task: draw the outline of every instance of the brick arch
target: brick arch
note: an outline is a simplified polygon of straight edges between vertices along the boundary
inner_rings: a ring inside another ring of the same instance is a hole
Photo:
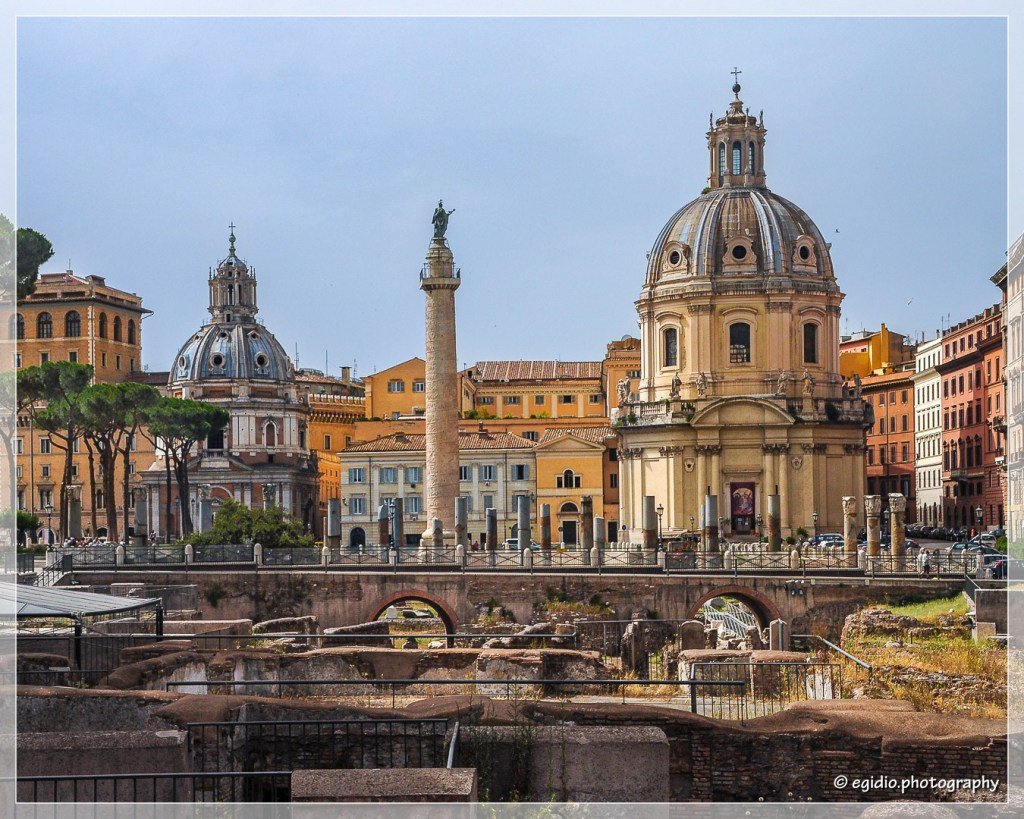
[[[391,593],[373,603],[369,611],[369,615],[363,622],[373,622],[391,605],[403,600],[416,600],[427,603],[437,610],[448,634],[454,634],[458,632],[459,620],[453,609],[444,601],[432,594],[422,589],[411,588]]]
[[[772,620],[782,619],[780,611],[774,603],[766,597],[747,586],[733,584],[720,587],[701,596],[688,612],[687,619],[694,619],[699,613],[702,606],[712,598],[726,595],[738,598],[750,608],[757,618],[762,628],[766,628]]]

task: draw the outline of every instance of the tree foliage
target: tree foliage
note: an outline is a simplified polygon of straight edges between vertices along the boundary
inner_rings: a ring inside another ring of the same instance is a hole
[[[30,228],[18,228],[17,233],[17,297],[19,301],[34,293],[38,277],[39,269],[54,253],[51,243],[44,235]]]
[[[227,500],[215,516],[210,531],[190,534],[185,540],[195,545],[238,544],[250,541],[262,544],[264,548],[289,547],[313,547],[315,543],[312,535],[307,532],[301,520],[288,515],[279,507],[264,509],[251,509],[233,500]]]

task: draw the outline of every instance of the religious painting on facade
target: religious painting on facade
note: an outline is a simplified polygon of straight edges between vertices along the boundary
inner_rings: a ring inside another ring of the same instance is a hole
[[[754,500],[755,484],[751,482],[735,482],[730,484],[730,505],[732,532],[739,534],[748,534],[753,527],[755,505]]]

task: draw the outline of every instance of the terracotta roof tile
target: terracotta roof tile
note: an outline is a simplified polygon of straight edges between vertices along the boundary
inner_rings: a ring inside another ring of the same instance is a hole
[[[597,443],[603,443],[607,438],[617,436],[616,430],[611,427],[604,426],[600,427],[581,427],[551,428],[546,430],[539,443],[546,443],[570,435],[585,440]]]
[[[472,379],[477,382],[489,382],[598,379],[602,376],[602,361],[537,361],[506,360],[502,361],[478,361],[470,370]]]

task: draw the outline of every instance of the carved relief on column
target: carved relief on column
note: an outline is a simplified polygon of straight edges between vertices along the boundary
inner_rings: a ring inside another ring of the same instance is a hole
[[[881,510],[881,497],[877,495],[866,495],[864,500],[867,523],[867,556],[876,557],[880,555],[880,528],[879,521]]]
[[[891,554],[897,558],[903,557],[905,553],[905,521],[906,499],[901,493],[891,493],[888,495],[890,515]]]
[[[855,496],[843,496],[842,501],[844,524],[844,552],[849,566],[856,566],[856,561],[858,541],[857,534],[857,501]]]

